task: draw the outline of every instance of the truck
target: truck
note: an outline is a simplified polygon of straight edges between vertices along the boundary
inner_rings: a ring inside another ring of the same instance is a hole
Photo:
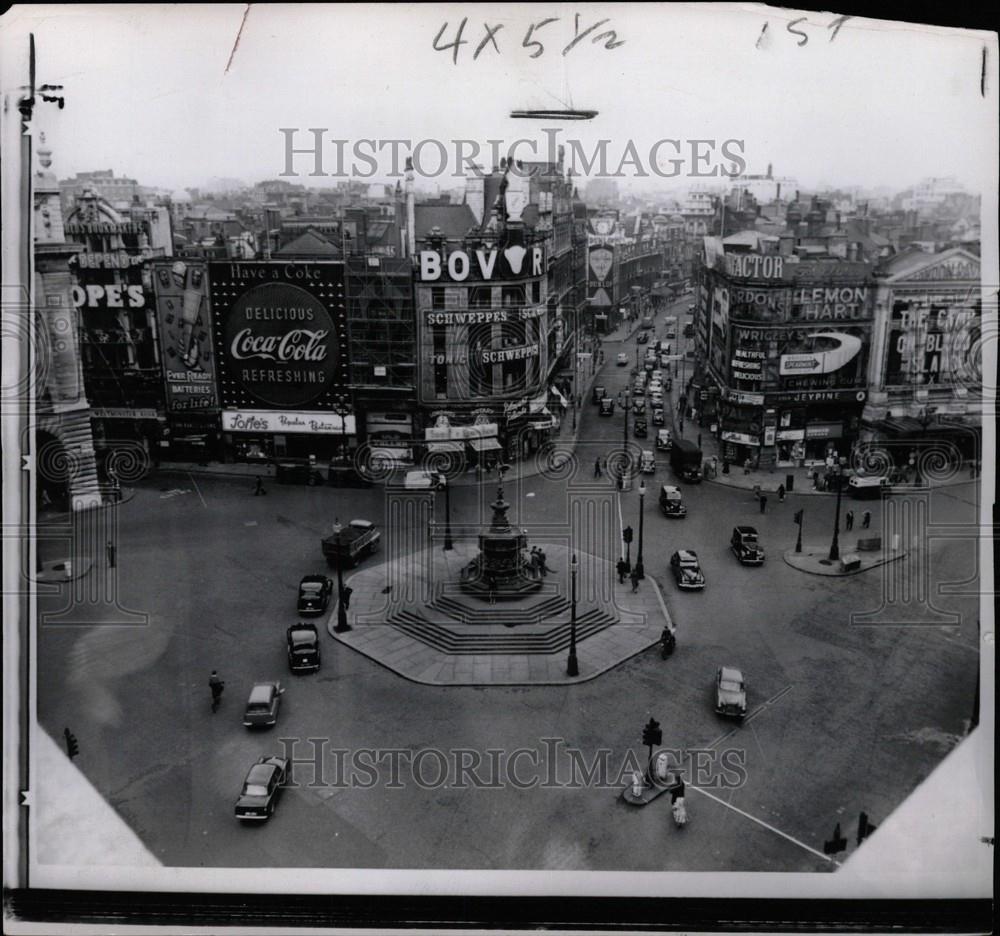
[[[322,540],[322,552],[331,566],[341,562],[346,566],[356,566],[363,558],[376,552],[380,541],[381,533],[370,520],[354,519],[346,526]]]
[[[689,440],[677,437],[673,441],[670,457],[671,466],[673,470],[682,480],[692,483],[697,483],[701,481],[702,452],[698,446]]]

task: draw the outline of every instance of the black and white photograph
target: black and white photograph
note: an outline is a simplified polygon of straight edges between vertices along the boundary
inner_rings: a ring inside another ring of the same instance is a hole
[[[2,177],[4,888],[11,892],[583,898],[990,901],[994,855],[994,545],[997,339],[998,33],[908,21],[752,4],[555,3],[15,5],[0,17]],[[6,905],[11,928],[32,920]]]

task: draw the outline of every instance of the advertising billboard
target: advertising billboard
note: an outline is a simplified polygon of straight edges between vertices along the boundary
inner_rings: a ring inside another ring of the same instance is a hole
[[[217,412],[218,406],[213,343],[208,305],[206,266],[201,261],[159,261],[153,265],[153,288],[163,364],[167,414]]]
[[[968,383],[968,374],[976,373],[976,368],[969,360],[969,352],[975,348],[980,322],[978,307],[965,292],[929,294],[902,294],[893,304],[890,317],[886,363],[886,386],[924,386],[940,384],[947,385]]]
[[[217,366],[222,406],[228,410],[331,410],[336,402],[336,395],[348,386],[346,319],[343,263],[236,262],[211,262],[209,270],[213,328],[217,350]]]

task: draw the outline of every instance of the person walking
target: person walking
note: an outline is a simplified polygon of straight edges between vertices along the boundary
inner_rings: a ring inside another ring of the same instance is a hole
[[[496,596],[497,582],[494,576],[490,576],[488,580],[489,600],[490,605],[494,605],[496,602]]]
[[[744,475],[749,475],[751,467],[751,460],[748,456],[744,462]]]
[[[254,496],[258,496],[266,494],[261,477],[257,475],[256,479],[254,492]]]
[[[215,712],[219,706],[225,683],[214,669],[210,674],[209,683],[212,696],[212,711]]]
[[[116,548],[112,541],[108,540],[106,546],[107,559],[109,568],[114,568],[116,564]]]
[[[846,513],[845,518],[845,529],[850,532],[853,528],[854,519],[854,515],[853,510],[849,509]]]
[[[760,513],[763,514],[766,512],[766,507],[767,499],[766,495],[762,494],[760,496]]]
[[[630,577],[632,585],[632,593],[638,592],[640,580],[637,569],[633,567]]]
[[[624,585],[626,576],[628,573],[628,568],[624,558],[619,558],[617,565],[617,569],[620,585]]]
[[[866,510],[862,516],[862,528],[867,529],[870,527],[871,517],[870,511]]]
[[[539,566],[543,576],[548,574],[549,570],[547,566],[546,555],[543,550],[539,547],[537,555],[538,557]]]
[[[779,502],[783,503],[785,499],[785,488],[783,484],[779,484],[777,491]]]
[[[599,457],[595,461],[595,469],[594,478],[601,478],[601,461]]]

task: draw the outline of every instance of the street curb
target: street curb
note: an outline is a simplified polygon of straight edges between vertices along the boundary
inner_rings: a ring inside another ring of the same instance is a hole
[[[793,550],[786,550],[783,554],[783,559],[787,565],[796,570],[807,574],[825,577],[847,577],[864,573],[906,557],[907,553],[902,551],[894,555],[882,558],[864,567],[848,571],[830,570],[830,571],[806,568],[792,561],[792,557],[799,555]]]

